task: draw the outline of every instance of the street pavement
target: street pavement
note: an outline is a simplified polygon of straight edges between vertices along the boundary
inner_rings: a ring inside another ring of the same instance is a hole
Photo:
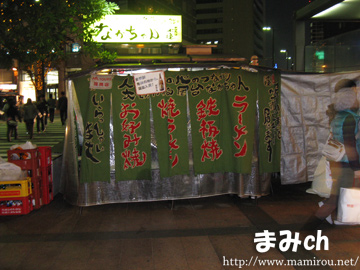
[[[305,193],[310,183],[285,186],[274,183],[273,194],[254,200],[227,195],[195,199],[168,201],[108,204],[86,207],[70,206],[59,193],[50,204],[22,216],[0,216],[0,269],[15,270],[100,270],[138,270],[142,269],[161,270],[216,270],[249,269],[310,270],[314,269],[329,270],[359,270],[360,226],[337,226],[324,223],[318,228],[320,235],[301,230],[302,225],[317,208],[321,198],[316,195]],[[265,237],[261,243],[269,250],[258,250],[262,246],[255,243],[256,233],[262,234],[267,231],[274,234],[274,240],[267,239],[273,245],[266,245]],[[284,242],[285,235],[280,236],[280,231],[285,233],[291,231],[288,247]],[[299,242],[295,237],[298,233]]]

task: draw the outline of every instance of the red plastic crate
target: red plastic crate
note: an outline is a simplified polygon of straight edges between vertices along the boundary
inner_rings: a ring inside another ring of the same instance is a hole
[[[15,150],[8,150],[7,154],[8,156],[8,162],[14,163],[22,169],[27,171],[29,177],[34,178],[39,177],[41,172],[40,171],[40,164],[39,153],[38,149],[34,149],[22,150],[17,149]]]
[[[4,198],[0,199],[0,216],[15,215],[22,215],[30,213],[33,209],[32,199],[32,195],[30,195],[26,197],[22,197]]]
[[[43,204],[42,196],[43,198],[42,189],[41,173],[40,166],[40,153],[37,148],[35,149],[20,149],[8,150],[7,155],[8,153],[8,161],[15,164],[28,172],[28,176],[31,177],[33,197],[33,203],[34,209],[39,209]]]
[[[40,177],[36,177],[38,178],[32,178],[32,187],[33,203],[34,209],[39,209],[43,204],[43,195],[42,188],[43,190],[42,182]]]
[[[41,178],[44,183],[48,183],[52,182],[53,179],[52,166],[48,166],[44,167],[41,167]]]
[[[40,154],[40,166],[42,167],[46,167],[52,164],[52,156],[51,147],[49,146],[41,146],[37,148]]]
[[[47,186],[43,186],[42,201],[44,205],[49,204],[53,199],[53,184],[51,183],[50,182]]]
[[[42,167],[41,169],[42,175],[41,179],[42,183],[42,193],[43,203],[45,204],[49,204],[53,199],[53,179],[52,166],[48,166],[46,167]]]

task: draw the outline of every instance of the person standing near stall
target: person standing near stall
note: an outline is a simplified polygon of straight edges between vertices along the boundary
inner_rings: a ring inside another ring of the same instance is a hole
[[[23,105],[22,109],[24,118],[24,121],[26,125],[26,129],[29,135],[30,139],[34,138],[33,137],[33,130],[35,118],[37,117],[38,113],[38,111],[36,107],[33,103],[30,97],[27,100],[27,103]]]
[[[345,148],[345,156],[338,162],[334,161],[330,161],[330,168],[333,180],[331,190],[330,197],[321,203],[320,208],[316,211],[315,215],[308,220],[303,227],[303,229],[314,229],[318,226],[337,209],[338,199],[340,192],[340,188],[349,188],[353,186],[354,182],[354,178],[359,179],[360,177],[360,138],[358,138],[360,116],[358,115],[359,103],[357,99],[356,84],[344,84],[339,82],[335,87],[335,93],[334,104],[329,105],[329,110],[326,112],[329,117],[332,134],[334,139],[342,143]]]

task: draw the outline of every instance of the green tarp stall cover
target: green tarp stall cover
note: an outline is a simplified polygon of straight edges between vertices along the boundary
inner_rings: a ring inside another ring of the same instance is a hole
[[[74,76],[69,83],[69,95],[72,114],[67,128],[80,130],[66,137],[68,150],[65,155],[79,155],[79,167],[71,177],[76,183],[67,185],[68,199],[79,205],[88,205],[117,202],[179,199],[224,194],[236,194],[240,196],[261,196],[268,193],[270,183],[269,174],[280,171],[281,134],[280,117],[280,73],[275,70],[228,68],[216,68],[218,69],[173,71],[161,70],[142,72],[131,72],[120,75],[100,75],[95,72],[81,76]],[[70,143],[79,139],[79,150],[77,143]],[[77,160],[73,157],[69,160]]]

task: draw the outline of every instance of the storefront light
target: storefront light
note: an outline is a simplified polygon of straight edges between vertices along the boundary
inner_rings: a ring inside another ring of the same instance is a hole
[[[179,15],[121,15],[118,14],[114,15],[107,15],[103,17],[104,18],[91,26],[97,34],[93,36],[94,41],[102,43],[160,43],[182,43],[182,17]]]
[[[72,44],[71,45],[71,51],[75,53],[75,52],[79,52],[80,50],[80,45],[78,43],[74,43]]]
[[[17,85],[15,84],[0,84],[0,89],[8,91],[11,90],[15,90],[17,89]]]
[[[112,71],[109,69],[104,69],[100,71],[97,73],[100,75],[107,75]]]

